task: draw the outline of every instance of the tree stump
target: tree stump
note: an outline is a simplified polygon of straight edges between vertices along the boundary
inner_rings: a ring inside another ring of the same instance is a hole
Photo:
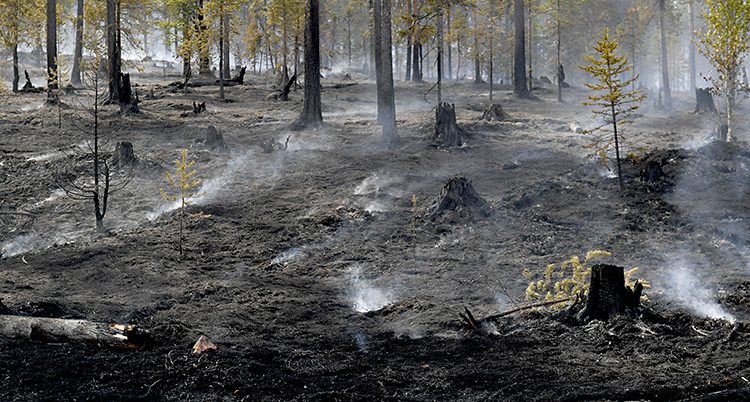
[[[716,140],[721,141],[727,141],[728,133],[728,128],[727,124],[719,124],[715,129],[713,135]]]
[[[193,114],[195,114],[196,115],[206,111],[206,106],[205,101],[200,103],[195,103],[197,102],[193,101]]]
[[[638,281],[632,289],[625,286],[624,271],[622,267],[604,264],[599,264],[591,267],[591,276],[588,296],[585,308],[579,314],[579,318],[585,321],[597,320],[606,321],[612,316],[624,314],[628,311],[634,311],[640,306],[640,299],[643,287]]]
[[[501,104],[492,104],[486,108],[482,116],[482,120],[487,121],[503,121],[509,117],[503,110]]]
[[[116,146],[112,161],[112,165],[113,169],[121,169],[129,165],[133,165],[138,162],[134,152],[133,144],[129,142],[118,142]]]
[[[662,163],[653,160],[651,161],[647,161],[644,166],[640,173],[640,177],[641,181],[648,183],[654,183],[660,181],[665,177],[665,173],[662,168]]]
[[[129,73],[124,74],[120,72],[120,78],[119,99],[118,101],[121,113],[140,113],[138,106],[139,100],[137,92],[133,93]]]
[[[237,76],[233,77],[225,82],[225,85],[230,84],[235,84],[240,85],[244,84],[244,78],[246,71],[246,67],[242,67],[239,72]]]
[[[281,91],[280,96],[279,94],[278,100],[283,101],[288,101],[288,96],[291,89],[295,82],[296,82],[297,76],[295,73],[290,79],[288,79]]]
[[[477,193],[470,180],[463,177],[453,177],[444,186],[440,196],[434,206],[432,213],[433,217],[449,212],[462,211],[475,212],[482,216],[488,216],[491,209],[488,203]]]
[[[206,139],[205,143],[207,147],[213,150],[223,150],[227,148],[227,146],[224,140],[222,133],[217,130],[213,125],[208,125],[206,132]]]
[[[29,91],[33,91],[35,88],[32,83],[30,79],[30,77],[27,71],[28,70],[24,70],[25,79],[25,83],[23,87],[22,86],[22,91],[28,92]]]
[[[462,138],[464,131],[457,125],[456,118],[455,106],[447,103],[440,103],[436,109],[436,117],[435,130],[433,138],[433,143],[437,146],[450,148],[455,147],[459,147],[464,144]]]
[[[695,113],[703,112],[714,113],[718,113],[714,101],[713,96],[709,88],[695,88],[696,98],[696,102]]]

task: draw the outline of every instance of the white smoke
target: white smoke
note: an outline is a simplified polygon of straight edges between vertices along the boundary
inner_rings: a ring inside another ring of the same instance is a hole
[[[708,286],[705,280],[697,275],[695,267],[690,264],[682,258],[678,258],[670,267],[666,272],[663,279],[666,296],[672,299],[681,306],[697,316],[709,318],[722,319],[733,323],[736,317],[725,311],[717,301],[716,292]]]
[[[358,265],[349,268],[351,289],[349,293],[348,298],[351,303],[353,309],[358,312],[363,313],[379,310],[392,303],[395,299],[393,293],[389,290],[384,289],[373,286],[369,281],[361,277],[362,267]]]

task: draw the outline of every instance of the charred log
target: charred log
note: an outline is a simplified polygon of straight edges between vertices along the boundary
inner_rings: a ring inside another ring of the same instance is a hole
[[[433,145],[448,148],[463,146],[463,140],[464,130],[457,125],[456,118],[455,106],[447,103],[442,103],[437,106],[436,113],[436,118],[435,129],[433,137]]]
[[[205,101],[200,103],[195,103],[197,102],[193,101],[193,114],[195,114],[196,115],[206,111],[206,105]]]
[[[696,102],[695,113],[705,112],[712,113],[717,113],[717,111],[713,97],[710,88],[695,88],[696,98]]]
[[[618,266],[599,264],[592,267],[588,296],[585,307],[579,314],[579,318],[585,321],[597,320],[606,321],[612,316],[624,314],[628,312],[634,312],[638,309],[643,288],[641,283],[637,281],[633,289],[625,286],[624,269]]]
[[[70,342],[93,343],[112,347],[139,348],[145,345],[149,338],[148,333],[132,325],[112,324],[93,322],[85,320],[19,316],[11,315],[0,315],[0,336],[11,338],[35,340],[45,342]]]

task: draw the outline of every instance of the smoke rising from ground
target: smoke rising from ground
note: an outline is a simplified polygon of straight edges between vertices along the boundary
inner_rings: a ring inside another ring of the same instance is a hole
[[[667,295],[679,305],[694,314],[703,317],[721,319],[731,322],[735,322],[735,317],[724,310],[722,306],[716,301],[716,291],[710,288],[706,280],[705,275],[698,276],[698,268],[702,268],[701,272],[705,272],[709,266],[705,265],[698,267],[692,265],[681,257],[676,259],[671,263],[660,281]]]
[[[375,287],[369,280],[362,278],[362,266],[357,265],[349,268],[350,284],[348,299],[353,309],[358,312],[363,313],[380,310],[394,301],[395,297],[391,290]]]

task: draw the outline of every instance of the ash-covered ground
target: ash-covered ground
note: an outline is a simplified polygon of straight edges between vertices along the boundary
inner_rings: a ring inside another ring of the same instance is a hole
[[[691,97],[684,95],[671,115],[646,106],[623,134],[625,190],[621,191],[612,172],[588,157],[590,136],[574,131],[595,126],[580,89],[570,89],[560,105],[551,91],[540,88],[537,101],[516,100],[505,87],[494,94],[511,118],[501,122],[481,122],[482,104],[488,104],[488,86],[448,82],[442,93],[456,106],[458,122],[468,133],[465,147],[449,150],[431,147],[435,100],[429,84],[397,84],[398,127],[402,140],[397,150],[380,147],[380,127],[375,124],[375,84],[333,75],[324,79],[324,129],[292,133],[287,128],[301,110],[301,91],[292,93],[289,103],[265,100],[272,91],[264,77],[250,77],[245,85],[227,88],[228,103],[218,102],[216,87],[201,87],[186,93],[165,86],[179,77],[160,77],[157,71],[136,76],[143,114],[119,116],[115,106],[102,107],[100,118],[110,153],[116,141],[130,141],[139,160],[131,184],[111,197],[105,234],[96,233],[92,203],[68,199],[52,177],[55,171],[82,158],[89,137],[80,107],[91,100],[88,89],[61,97],[72,109],[44,108],[44,93],[5,97],[0,108],[0,298],[8,313],[136,324],[150,331],[154,341],[142,350],[113,350],[92,345],[0,339],[0,400],[740,400],[750,398],[750,350],[747,320],[750,313],[750,202],[750,148],[747,144],[747,109],[740,111],[736,144],[712,143],[708,137],[718,121],[714,116],[692,113]],[[612,251],[609,262],[630,268],[652,283],[642,315],[586,324],[535,310],[502,318],[484,333],[465,332],[457,315],[467,306],[480,318],[524,303],[525,268],[540,277],[546,265],[597,249]],[[160,196],[164,173],[186,147],[203,182],[188,210],[184,257],[177,252],[178,210]],[[492,209],[487,216],[434,216],[431,212],[444,184],[453,176],[466,176]],[[656,183],[642,183],[639,173],[650,159],[663,164],[664,178]],[[216,126],[227,142],[226,149],[210,149],[203,143],[208,125]],[[218,350],[194,356],[190,347],[201,334],[218,343]],[[283,144],[288,140],[287,150],[264,153],[261,145],[270,140]],[[207,113],[191,115],[192,101],[207,103]]]

